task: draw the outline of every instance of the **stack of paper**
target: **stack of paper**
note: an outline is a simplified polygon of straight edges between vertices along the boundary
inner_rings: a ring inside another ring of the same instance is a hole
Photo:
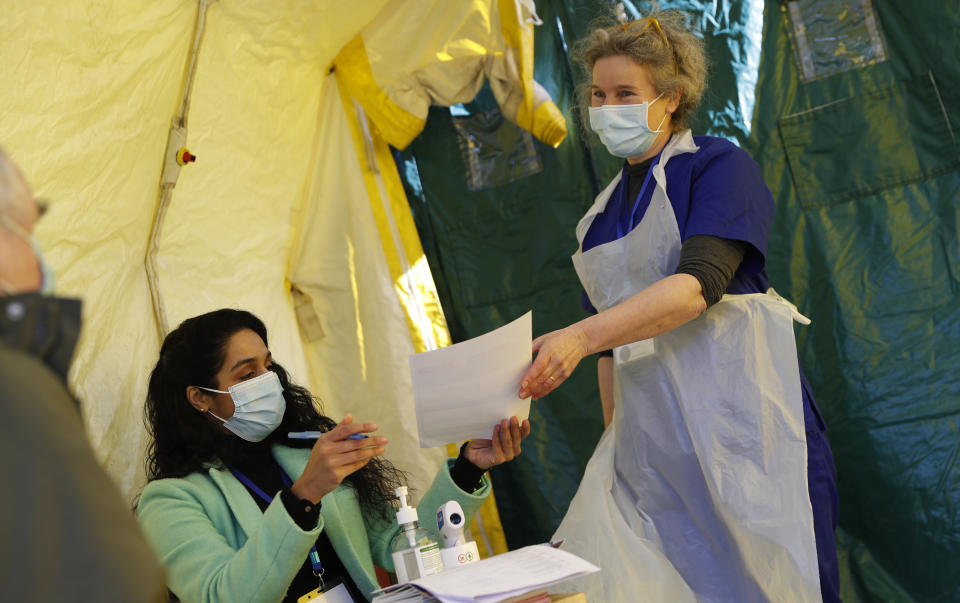
[[[533,545],[402,584],[388,587],[374,592],[374,603],[425,602],[439,601],[443,603],[492,603],[504,601],[563,581],[599,571],[597,567],[568,552],[545,545]]]
[[[373,603],[440,603],[440,600],[418,587],[411,583],[406,583],[391,586],[391,588],[374,591]]]

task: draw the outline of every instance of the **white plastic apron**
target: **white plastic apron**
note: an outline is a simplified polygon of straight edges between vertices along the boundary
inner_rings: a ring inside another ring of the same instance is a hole
[[[578,491],[555,537],[567,540],[563,547],[600,566],[602,571],[579,584],[591,602],[648,601],[820,601],[820,592],[812,513],[807,486],[806,445],[797,355],[792,324],[797,309],[772,292],[768,294],[728,295],[695,320],[655,338],[614,349],[614,419],[595,450]],[[638,226],[624,237],[574,255],[572,260],[589,298],[599,312],[612,307],[673,272],[679,260],[681,240],[672,206],[666,195],[664,167],[673,155],[697,150],[688,130],[670,140],[653,172],[656,185],[650,205]],[[577,226],[580,244],[596,214],[602,211],[617,183],[615,178]]]

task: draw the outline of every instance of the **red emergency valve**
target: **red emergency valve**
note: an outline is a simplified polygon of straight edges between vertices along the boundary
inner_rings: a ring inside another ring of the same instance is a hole
[[[190,153],[188,149],[184,148],[180,148],[177,153],[177,163],[182,166],[186,165],[187,163],[196,162],[196,156]]]

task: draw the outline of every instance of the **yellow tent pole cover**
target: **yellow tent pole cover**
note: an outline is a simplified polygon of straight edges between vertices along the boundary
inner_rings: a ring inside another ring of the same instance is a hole
[[[407,320],[415,351],[421,352],[449,345],[451,341],[434,283],[428,267],[403,188],[386,142],[376,129],[366,131],[374,150],[374,157],[369,157],[364,140],[365,132],[359,116],[338,72],[337,81],[344,109],[349,119],[351,132],[357,156],[375,161],[375,166],[365,165],[363,171],[364,182],[395,289]],[[508,551],[494,496],[491,495],[479,511],[484,534],[476,540],[482,557]],[[455,456],[458,450],[452,445],[447,446],[448,455]]]

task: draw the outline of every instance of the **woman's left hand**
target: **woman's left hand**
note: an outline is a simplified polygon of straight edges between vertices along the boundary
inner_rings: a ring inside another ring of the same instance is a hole
[[[521,441],[529,435],[531,430],[529,420],[524,420],[521,424],[515,416],[509,420],[503,419],[494,429],[492,439],[471,439],[463,452],[464,457],[479,468],[485,470],[511,460],[521,453]]]

